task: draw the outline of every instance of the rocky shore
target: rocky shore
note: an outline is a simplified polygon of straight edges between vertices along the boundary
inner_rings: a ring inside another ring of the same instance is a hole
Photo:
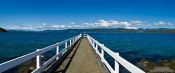
[[[33,59],[31,60],[26,62],[19,67],[18,72],[19,73],[30,73],[36,69],[36,65],[35,67],[36,62],[35,61],[37,60]]]
[[[155,63],[145,59],[143,59],[137,64],[140,66],[142,66],[143,70],[149,73],[175,73],[175,60],[161,60],[157,63]]]
[[[8,31],[0,27],[0,32],[6,32]]]

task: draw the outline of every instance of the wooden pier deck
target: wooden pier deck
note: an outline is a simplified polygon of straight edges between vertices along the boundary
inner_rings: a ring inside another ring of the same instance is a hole
[[[101,66],[98,60],[96,55],[95,54],[93,49],[92,48],[92,47],[87,39],[88,38],[82,38],[84,39],[80,40],[70,53],[62,63],[54,72],[55,73],[104,73],[103,71],[104,69],[102,70],[103,67],[101,67],[102,65]]]

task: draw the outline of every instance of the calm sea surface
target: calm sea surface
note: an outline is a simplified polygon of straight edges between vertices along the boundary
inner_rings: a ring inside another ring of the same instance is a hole
[[[157,62],[158,60],[167,59],[175,59],[175,34],[173,33],[91,33],[89,34],[100,42],[103,43],[112,50],[116,52],[119,52],[122,57],[123,57],[134,64],[138,63],[142,58]],[[72,32],[60,32],[56,31],[44,32],[30,32],[12,31],[14,32],[0,33],[0,63],[1,63],[14,58],[31,52],[36,50],[38,48],[42,48],[50,45],[64,40],[76,35],[80,33]],[[110,63],[114,62],[111,60],[109,60]]]

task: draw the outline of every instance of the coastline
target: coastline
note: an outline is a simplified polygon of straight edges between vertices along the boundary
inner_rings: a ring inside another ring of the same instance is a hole
[[[7,32],[7,30],[5,30],[5,29],[0,27],[0,32]]]
[[[161,72],[166,73],[170,73],[175,72],[175,60],[174,59],[170,60],[165,60],[167,59],[161,60],[159,60],[159,62],[154,63],[156,62],[151,62],[151,61],[146,59],[142,59],[138,64],[140,67],[141,65],[141,68],[145,71],[149,73],[156,73],[154,72],[159,73],[159,72],[163,73]]]

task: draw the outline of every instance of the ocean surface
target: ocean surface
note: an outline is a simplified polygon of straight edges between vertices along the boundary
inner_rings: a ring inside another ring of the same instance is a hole
[[[102,43],[113,51],[115,52],[119,52],[120,56],[121,56],[130,62],[136,65],[137,63],[141,61],[141,59],[147,59],[154,62],[158,62],[159,60],[170,59],[168,60],[175,59],[175,34],[173,33],[89,33],[89,34],[100,42]],[[4,62],[9,60],[20,56],[37,50],[38,49],[43,48],[56,43],[64,40],[79,34],[79,32],[70,32],[50,31],[34,32],[14,31],[9,31],[11,32],[1,33],[0,34],[0,63]],[[107,60],[111,63],[109,64],[113,64],[114,61],[108,56],[105,58],[110,58]]]

